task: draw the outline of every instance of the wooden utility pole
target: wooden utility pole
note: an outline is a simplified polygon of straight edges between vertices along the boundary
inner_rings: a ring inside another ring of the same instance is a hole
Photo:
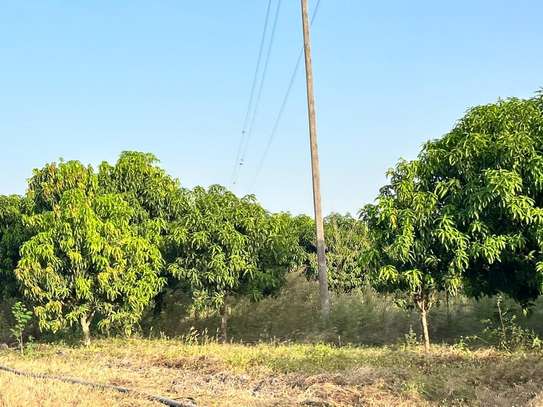
[[[301,0],[303,30],[307,91],[307,96],[309,123],[312,175],[314,207],[316,230],[317,255],[320,293],[320,297],[321,311],[324,318],[327,318],[330,312],[330,296],[328,288],[328,283],[325,250],[324,227],[322,213],[322,209],[320,187],[320,170],[318,152],[316,115],[315,106],[311,52],[310,26],[308,14],[308,0]]]

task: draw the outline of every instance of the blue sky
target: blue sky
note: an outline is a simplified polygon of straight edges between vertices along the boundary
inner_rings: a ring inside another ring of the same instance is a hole
[[[150,151],[157,155],[166,169],[188,187],[218,183],[229,186],[254,70],[267,0],[193,1],[145,1],[1,0],[0,23],[0,139],[2,150],[0,165],[0,193],[22,193],[32,169],[62,157],[96,165],[103,160],[113,161],[122,150]],[[364,204],[372,201],[385,180],[383,173],[401,157],[414,158],[425,140],[436,138],[448,131],[468,107],[509,96],[528,97],[543,85],[543,4],[540,0],[502,1],[495,0],[411,1],[323,0],[313,31],[313,41],[324,211],[356,212]],[[304,82],[300,71],[274,144],[253,189],[252,179],[281,102],[301,44],[299,1],[284,0],[255,128],[235,192],[239,194],[254,192],[267,209],[311,213],[312,205]]]

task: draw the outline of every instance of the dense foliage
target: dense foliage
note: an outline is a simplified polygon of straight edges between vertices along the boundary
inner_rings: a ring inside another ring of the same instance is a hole
[[[374,286],[380,290],[410,294],[421,314],[426,343],[429,347],[426,318],[426,313],[436,293],[443,291],[454,294],[463,289],[466,294],[476,297],[504,292],[525,305],[543,293],[543,99],[539,96],[528,100],[511,99],[471,109],[452,131],[439,140],[427,143],[418,159],[410,162],[402,161],[389,174],[391,183],[382,189],[375,205],[368,205],[362,212],[371,232],[373,247],[366,255]]]
[[[27,235],[26,229],[23,224],[23,219],[24,201],[18,196],[0,196],[0,300],[16,296],[17,294],[17,288],[14,270],[19,260],[19,250]]]
[[[421,176],[428,180],[428,184],[435,186],[445,213],[450,220],[469,242],[469,266],[465,270],[464,277],[469,295],[490,295],[503,292],[525,304],[543,294],[543,98],[539,96],[528,100],[512,99],[471,109],[452,131],[440,140],[428,143],[421,155]]]
[[[34,171],[25,197],[0,197],[0,271],[2,295],[23,296],[31,303],[41,329],[57,332],[79,323],[86,344],[90,341],[91,329],[97,328],[106,333],[117,332],[130,333],[139,322],[144,311],[159,301],[165,287],[180,289],[192,297],[195,308],[214,311],[225,310],[227,298],[244,296],[257,300],[277,292],[284,283],[286,273],[297,266],[304,257],[290,214],[268,214],[252,196],[239,198],[219,185],[204,189],[185,190],[161,168],[153,155],[136,152],[123,152],[115,164],[102,163],[97,171],[76,161],[52,163]]]
[[[172,224],[167,240],[167,257],[173,259],[168,268],[171,274],[184,282],[189,288],[196,307],[222,309],[223,319],[222,336],[226,338],[227,297],[244,295],[257,300],[278,290],[285,281],[285,274],[295,265],[297,245],[290,238],[288,229],[289,217],[278,215],[273,216],[268,213],[250,196],[239,198],[222,187],[215,185],[206,190],[199,187],[193,190],[187,203],[188,207],[185,215]]]
[[[314,222],[309,216],[267,212],[252,196],[239,197],[221,186],[187,189],[160,167],[157,158],[147,153],[123,152],[114,164],[103,162],[96,170],[77,161],[51,163],[33,171],[25,196],[0,196],[0,297],[4,302],[22,300],[33,310],[41,329],[57,332],[78,324],[87,343],[92,331],[132,333],[148,309],[159,315],[164,297],[179,294],[190,299],[194,313],[221,314],[225,340],[229,302],[242,297],[255,302],[280,291],[290,271],[301,269],[310,280],[316,276]],[[428,312],[438,298],[462,293],[475,298],[505,293],[526,308],[543,293],[543,95],[528,99],[509,99],[471,109],[444,137],[427,143],[415,161],[400,161],[388,174],[389,178],[373,204],[363,207],[358,218],[331,213],[324,221],[330,287],[340,294],[371,285],[379,292],[391,293],[404,304],[419,310],[425,345],[429,346]]]
[[[136,211],[118,194],[99,194],[96,177],[90,168],[85,168],[76,162],[60,163],[53,173],[48,166],[43,172],[37,172],[31,183],[29,195],[33,197],[38,207],[43,209],[24,219],[34,235],[22,245],[16,275],[25,296],[32,301],[41,328],[56,332],[79,321],[86,342],[90,342],[90,327],[94,320],[103,332],[116,327],[128,333],[139,320],[145,308],[165,283],[161,273],[163,263],[160,251],[152,242],[137,233],[130,223]],[[86,180],[82,183],[70,183],[74,180]],[[42,177],[44,171],[49,177]]]
[[[454,228],[446,214],[442,213],[437,194],[429,189],[417,178],[420,162],[401,162],[389,172],[390,184],[382,188],[376,204],[366,206],[362,213],[371,233],[372,245],[366,253],[366,263],[371,274],[370,280],[375,288],[380,291],[399,293],[408,296],[421,314],[422,331],[424,336],[426,347],[430,346],[427,322],[427,313],[439,292],[445,291],[454,294],[460,289],[462,272],[467,262],[467,242],[464,236]]]
[[[324,219],[327,267],[331,270],[328,274],[329,286],[332,291],[340,293],[350,292],[362,286],[366,279],[366,267],[363,261],[362,256],[370,247],[367,225],[364,221],[354,218],[350,214],[344,215],[333,213]],[[294,219],[300,246],[304,250],[305,258],[303,262],[306,276],[311,279],[318,279],[315,236],[315,228],[313,219],[302,214]]]
[[[129,151],[121,154],[114,166],[106,162],[101,163],[98,174],[99,186],[105,193],[119,193],[134,208],[137,219],[142,223],[160,220],[167,221],[176,220],[184,211],[184,191],[180,188],[179,181],[168,175],[158,164],[158,160],[153,154]]]

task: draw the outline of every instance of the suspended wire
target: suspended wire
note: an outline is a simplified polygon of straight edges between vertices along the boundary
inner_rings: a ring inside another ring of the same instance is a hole
[[[260,43],[256,66],[251,87],[250,96],[242,128],[242,130],[232,174],[232,184],[235,184],[238,169],[240,162],[240,157],[246,136],[246,132],[250,116],[253,106],[254,97],[262,60],[263,53],[269,22],[272,0],[269,0],[266,11],[264,26]]]
[[[254,189],[257,179],[261,172],[265,161],[275,138],[282,118],[285,110],[294,85],[298,72],[300,68],[304,52],[303,46],[300,51],[285,94],[281,104],[265,148],[262,156],[259,162],[249,189],[251,191]],[[317,17],[321,0],[317,0],[311,19],[311,26]]]
[[[264,86],[267,74],[270,59],[273,47],[282,1],[283,0],[278,0],[270,39],[268,45],[265,62],[260,81],[259,89],[257,95],[254,106],[251,120],[240,159],[240,165],[244,164],[250,140],[253,134],[255,122],[257,117],[261,99]]]

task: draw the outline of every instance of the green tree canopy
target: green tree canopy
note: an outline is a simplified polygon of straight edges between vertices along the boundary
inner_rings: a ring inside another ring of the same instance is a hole
[[[250,196],[239,198],[223,187],[215,185],[206,190],[198,187],[191,191],[187,214],[179,219],[172,225],[168,239],[166,256],[173,260],[169,266],[170,272],[188,286],[195,302],[195,306],[201,308],[222,309],[223,319],[223,336],[226,337],[226,302],[228,296],[248,296],[255,300],[274,292],[284,283],[286,273],[296,260],[296,235],[290,232],[290,215],[270,215]]]
[[[33,176],[29,179],[27,197],[34,205],[32,210],[36,212],[49,211],[61,200],[65,191],[77,189],[92,197],[98,192],[98,183],[92,167],[84,165],[78,161],[73,160],[68,162],[52,163],[46,164],[43,168],[33,170]]]
[[[541,94],[531,99],[509,99],[471,109],[450,132],[440,139],[427,143],[416,161],[400,163],[391,173],[391,183],[382,189],[376,204],[367,206],[363,213],[370,227],[375,245],[368,258],[375,273],[374,283],[379,289],[403,291],[414,295],[415,303],[431,298],[430,293],[444,290],[455,293],[462,286],[468,294],[477,297],[502,292],[510,295],[522,304],[527,304],[543,293],[543,98]]]
[[[394,169],[389,171],[390,183],[382,188],[375,204],[366,206],[361,213],[370,230],[372,243],[365,255],[365,261],[371,274],[370,280],[377,291],[407,294],[420,313],[425,345],[428,350],[430,340],[428,330],[427,313],[433,303],[438,292],[447,291],[455,294],[462,285],[462,273],[468,262],[468,243],[466,237],[456,229],[449,213],[442,209],[436,191],[430,189],[419,179],[420,161],[401,161]]]
[[[14,195],[10,196],[0,196],[0,299],[4,298],[17,296],[17,290],[14,270],[19,260],[19,251],[20,247],[27,237],[26,229],[23,224],[23,214],[25,202],[20,196]]]
[[[182,215],[184,207],[184,191],[180,188],[179,181],[171,177],[158,165],[159,161],[153,154],[131,151],[124,151],[114,165],[104,162],[100,165],[98,176],[100,186],[103,191],[109,193],[121,193],[124,199],[135,208],[137,217],[142,221],[150,219],[161,219],[165,221],[173,220]]]
[[[427,143],[421,155],[421,176],[430,188],[434,188],[452,224],[469,239],[469,266],[464,275],[468,293],[476,296],[506,293],[524,304],[538,297],[543,291],[543,96],[528,99],[509,99],[471,109],[452,131],[441,139]]]
[[[91,169],[74,162],[49,165],[34,174],[41,180],[31,179],[29,194],[39,206],[50,206],[50,210],[44,210],[26,218],[26,223],[34,235],[21,247],[21,257],[15,274],[23,288],[24,294],[34,302],[36,315],[42,329],[57,331],[76,322],[80,322],[86,343],[90,342],[90,328],[93,320],[101,330],[121,329],[127,334],[141,317],[144,309],[164,284],[164,278],[160,276],[163,262],[159,249],[147,239],[141,236],[131,224],[135,209],[118,194],[95,194],[97,181]],[[81,183],[68,182],[66,176],[74,180],[85,180]]]
[[[336,292],[349,292],[361,286],[365,280],[365,269],[362,260],[363,253],[368,250],[369,242],[366,223],[349,215],[342,215],[335,212],[327,216],[324,220],[329,287]],[[303,215],[295,219],[298,229],[300,246],[304,249],[307,255],[304,263],[306,276],[312,279],[318,279],[314,221],[310,217]]]

